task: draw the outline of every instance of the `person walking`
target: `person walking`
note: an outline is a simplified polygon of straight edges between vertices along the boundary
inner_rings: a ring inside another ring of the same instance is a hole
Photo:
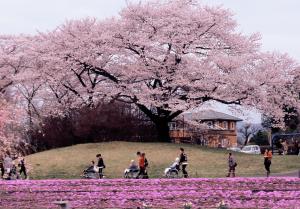
[[[20,178],[23,172],[25,179],[27,179],[27,171],[25,163],[25,159],[23,158],[22,158],[19,163],[18,165],[20,168],[20,172],[19,170]]]
[[[299,155],[299,144],[298,140],[295,140],[294,143],[295,154],[298,155]]]
[[[188,171],[187,173],[186,168],[188,164],[187,160],[187,156],[185,152],[184,153],[184,148],[180,148],[180,152],[179,159],[180,159],[179,161],[179,165],[181,165],[182,170],[184,178],[188,178]]]
[[[100,180],[101,179],[103,178],[103,170],[106,166],[105,167],[104,161],[101,155],[102,154],[97,154],[96,156],[98,160],[97,166],[99,170],[98,171]]]
[[[228,168],[228,173],[227,177],[231,177],[231,173],[233,178],[234,176],[235,178],[235,169],[237,165],[237,164],[232,154],[233,153],[229,153],[228,160],[228,164],[229,170]]]
[[[285,139],[282,143],[283,149],[283,154],[286,155],[288,154],[288,144],[286,140]]]
[[[137,153],[139,165],[139,172],[136,178],[140,178],[141,174],[143,179],[144,178],[145,172],[145,155],[142,155],[141,152],[138,151]]]
[[[0,159],[0,169],[1,175],[1,179],[3,179],[3,178],[5,171],[2,159]]]
[[[271,159],[272,161],[272,154],[271,150],[266,149],[264,155],[264,165],[267,172],[267,177],[269,177],[270,173]]]
[[[13,165],[13,162],[12,157],[11,159],[9,152],[4,159],[3,161],[3,165],[4,169],[7,174],[11,172],[10,171]]]
[[[145,153],[140,154],[143,156],[144,160],[144,165],[145,171],[144,169],[144,174],[143,178],[146,179],[150,178],[149,177],[148,174],[148,170],[147,169],[149,165],[148,161],[145,155]]]

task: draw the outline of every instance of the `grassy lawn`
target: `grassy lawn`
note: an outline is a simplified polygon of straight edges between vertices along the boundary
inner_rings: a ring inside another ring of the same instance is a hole
[[[136,159],[136,151],[145,151],[150,167],[148,172],[151,178],[157,178],[162,177],[164,169],[170,165],[179,153],[179,147],[185,148],[189,161],[188,172],[191,177],[224,177],[227,173],[227,155],[228,151],[206,148],[197,145],[160,143],[143,143],[121,142],[109,142],[107,143],[99,143],[83,144],[41,152],[26,157],[27,162],[31,164],[32,170],[30,175],[31,179],[64,178],[80,178],[81,171],[88,166],[91,160],[96,160],[94,155],[101,153],[107,167],[104,172],[107,178],[121,178],[123,174],[124,169],[128,166],[131,159]],[[236,175],[241,176],[261,176],[265,174],[262,155],[251,155],[239,153],[233,153],[238,163]],[[272,161],[271,172],[278,173],[293,171],[300,168],[300,157],[296,156],[281,156],[275,155]]]

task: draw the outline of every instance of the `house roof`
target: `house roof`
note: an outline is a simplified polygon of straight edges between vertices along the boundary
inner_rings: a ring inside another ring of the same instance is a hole
[[[201,111],[193,113],[185,113],[184,116],[191,120],[204,120],[202,121],[209,120],[224,120],[237,121],[241,121],[243,120],[237,117],[220,112],[219,112],[212,110],[204,110],[202,111]]]

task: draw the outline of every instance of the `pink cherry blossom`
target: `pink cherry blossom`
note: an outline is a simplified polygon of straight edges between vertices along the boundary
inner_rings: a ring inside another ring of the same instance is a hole
[[[65,113],[68,109],[78,107],[82,105],[92,107],[103,101],[119,100],[130,103],[136,108],[145,113],[156,126],[161,139],[166,141],[169,137],[168,132],[168,123],[184,111],[211,101],[217,101],[225,104],[242,105],[246,107],[255,107],[263,113],[274,118],[278,123],[282,122],[285,114],[284,109],[286,105],[299,108],[299,64],[287,55],[270,52],[266,53],[261,51],[260,34],[245,35],[237,30],[237,24],[231,12],[226,8],[207,6],[195,0],[168,0],[166,1],[144,1],[140,3],[130,3],[121,11],[119,16],[104,20],[90,18],[68,21],[54,30],[32,36],[10,36],[2,37],[0,42],[2,47],[0,53],[4,55],[0,60],[1,73],[20,76],[13,76],[13,83],[22,90],[36,82],[39,87],[37,98],[42,101],[38,114],[50,114]]]

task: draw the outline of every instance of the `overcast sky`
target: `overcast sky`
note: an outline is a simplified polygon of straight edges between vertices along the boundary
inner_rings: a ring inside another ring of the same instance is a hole
[[[76,19],[87,16],[100,18],[104,18],[116,15],[126,4],[126,0],[0,0],[0,34],[19,34],[17,33],[33,34],[37,31],[44,31],[53,29],[62,23],[67,19]],[[241,31],[248,34],[259,31],[262,35],[263,50],[272,51],[274,50],[288,53],[300,62],[300,1],[298,0],[206,0],[202,0],[205,4],[216,5],[222,4],[225,7],[231,9],[235,14]],[[131,0],[136,2],[139,0]]]

